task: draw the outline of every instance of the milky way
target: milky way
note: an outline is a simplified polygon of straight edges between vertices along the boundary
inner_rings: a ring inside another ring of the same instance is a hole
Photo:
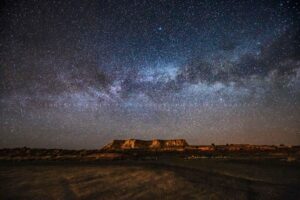
[[[0,59],[1,92],[0,147],[11,147],[22,146],[56,148],[98,148],[112,139],[137,138],[143,139],[162,138],[185,138],[190,144],[231,143],[275,144],[300,144],[300,4],[293,1],[242,1],[238,0],[210,1],[155,1],[134,0],[126,1],[59,1],[27,1],[4,1],[1,5]]]

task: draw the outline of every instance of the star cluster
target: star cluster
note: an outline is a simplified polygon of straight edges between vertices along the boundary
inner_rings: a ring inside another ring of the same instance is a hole
[[[54,0],[50,1],[6,1],[1,2],[0,63],[1,91],[0,147],[28,146],[37,147],[81,148],[97,148],[115,138],[139,138],[143,139],[162,138],[186,138],[189,143],[206,144],[214,143],[299,144],[300,116],[300,5],[297,1],[251,0],[247,1],[233,0],[202,1],[195,0],[177,1],[173,0],[89,1]]]

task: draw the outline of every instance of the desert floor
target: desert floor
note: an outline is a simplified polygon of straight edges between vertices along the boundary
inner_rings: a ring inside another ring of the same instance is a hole
[[[74,162],[65,162],[61,161],[49,162],[34,161],[28,162],[0,162],[0,199],[41,199],[45,200],[50,199],[147,199],[300,199],[300,167],[299,163],[291,163],[276,161],[254,161],[209,159],[195,160],[171,159],[164,159],[157,161],[105,161],[92,163]]]

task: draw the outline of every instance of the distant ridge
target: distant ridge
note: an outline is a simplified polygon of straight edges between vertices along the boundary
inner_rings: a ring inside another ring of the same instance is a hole
[[[183,149],[190,145],[184,139],[180,139],[162,140],[158,139],[150,140],[145,140],[129,139],[127,140],[114,140],[110,143],[106,145],[101,149],[104,150],[119,150],[138,149],[151,149],[156,150],[154,149],[163,150],[178,150]]]
[[[104,146],[101,150],[109,152],[117,151],[130,150],[135,150],[158,151],[193,151],[212,152],[217,151],[221,152],[227,151],[234,152],[249,151],[247,152],[262,151],[274,151],[286,149],[286,150],[291,149],[296,150],[300,148],[300,146],[286,146],[282,144],[280,145],[262,145],[240,144],[235,144],[217,145],[213,144],[209,145],[189,145],[185,139],[172,139],[166,140],[158,139],[148,140],[130,139],[125,140],[114,140],[110,143]]]

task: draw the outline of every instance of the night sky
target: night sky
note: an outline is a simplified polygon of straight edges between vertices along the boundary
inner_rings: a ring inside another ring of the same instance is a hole
[[[138,138],[143,139],[158,139],[184,138],[191,144],[215,144],[238,143],[263,144],[300,144],[300,4],[293,1],[233,0],[215,1],[185,0],[181,1],[153,0],[140,0],[82,1],[56,0],[1,1],[0,26],[0,148],[9,147],[82,148],[98,148],[114,139]]]

